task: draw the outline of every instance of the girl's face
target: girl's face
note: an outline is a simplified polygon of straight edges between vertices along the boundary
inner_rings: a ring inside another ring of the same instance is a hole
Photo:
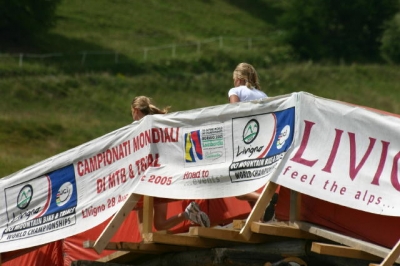
[[[241,79],[237,76],[239,75],[235,75],[234,73],[233,78],[234,87],[239,87],[237,86],[245,85],[245,83],[244,79]]]
[[[242,80],[240,79],[234,79],[234,87],[238,87],[238,86],[242,85]]]
[[[137,108],[133,108],[131,109],[132,113],[132,117],[134,121],[137,121],[144,117],[144,114]]]

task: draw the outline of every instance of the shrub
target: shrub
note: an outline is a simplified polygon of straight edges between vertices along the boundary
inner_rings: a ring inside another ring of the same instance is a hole
[[[280,22],[286,33],[285,39],[299,55],[302,59],[312,59],[316,60],[327,59],[352,61],[354,60],[359,61],[374,60],[380,58],[380,39],[382,35],[384,22],[391,19],[398,10],[398,0],[287,0],[284,14]]]
[[[386,28],[383,34],[382,40],[381,51],[383,58],[390,62],[399,63],[400,63],[400,13],[398,13],[391,21],[386,24]]]
[[[49,28],[55,24],[55,18],[56,20],[55,11],[57,6],[62,0],[14,0],[10,1],[6,0],[0,0],[0,36],[2,36],[2,40],[21,41],[41,33],[46,32]]]

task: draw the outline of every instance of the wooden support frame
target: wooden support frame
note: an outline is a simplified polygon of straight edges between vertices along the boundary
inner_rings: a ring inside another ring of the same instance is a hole
[[[380,265],[381,266],[390,266],[397,261],[399,261],[400,249],[400,239],[391,251],[386,257]]]
[[[369,260],[374,261],[384,258],[381,264],[369,264],[375,266],[389,266],[396,262],[400,264],[400,241],[390,250],[374,244],[349,237],[306,222],[302,222],[300,214],[301,206],[301,193],[291,190],[290,199],[289,221],[284,224],[278,226],[274,223],[260,223],[259,221],[272,198],[278,186],[275,182],[267,182],[258,200],[246,220],[236,220],[236,228],[213,228],[191,227],[189,233],[183,234],[167,234],[153,231],[153,212],[154,198],[149,196],[143,196],[143,206],[141,230],[143,241],[140,245],[171,245],[195,248],[209,248],[221,246],[229,246],[239,242],[252,243],[258,243],[276,241],[278,237],[302,238],[314,240],[327,239],[343,245],[330,245],[323,243],[313,243],[313,252],[328,255]],[[105,248],[123,251],[134,252],[136,247],[136,252],[155,252],[151,247],[145,248],[138,248],[132,243],[110,243],[111,239],[142,195],[131,194],[119,211],[115,214],[113,218],[96,241],[91,243],[87,248],[93,248],[99,255]],[[0,266],[1,266],[1,253],[0,255]]]
[[[144,196],[143,201],[143,217],[142,234],[143,239],[146,239],[147,235],[153,232],[152,230],[153,226],[153,212],[154,202],[154,198],[149,196]]]
[[[306,222],[296,221],[295,224],[300,229],[316,235],[350,247],[360,250],[379,257],[383,258],[387,257],[391,250],[388,249],[381,246],[357,239],[340,234],[324,228]],[[400,259],[396,258],[394,259],[398,264],[400,261]],[[400,252],[398,249],[394,254],[395,256],[397,252]],[[380,265],[383,266],[391,265],[392,264]]]
[[[317,236],[304,231],[290,224],[283,222],[264,223],[258,222],[253,222],[251,226],[251,229],[253,233],[261,234],[265,234],[271,236],[276,236],[293,238],[298,239],[320,240],[321,238]]]
[[[132,210],[136,205],[139,200],[142,196],[138,194],[131,194],[120,209],[119,210],[114,216],[108,225],[103,231],[102,233],[96,241],[93,246],[93,249],[99,254],[103,251],[106,246],[110,241],[110,240],[114,235],[125,219]]]
[[[300,219],[301,201],[301,194],[296,191],[292,190],[290,190],[290,207],[289,220],[292,225],[295,221],[299,221]]]
[[[280,240],[282,238],[278,236],[273,236],[258,234],[252,234],[248,241],[246,240],[240,235],[239,231],[231,229],[216,228],[194,227],[189,228],[189,235],[194,236],[211,239],[225,240],[226,241],[244,243],[263,243]]]
[[[182,251],[186,251],[191,250],[194,248],[184,246],[174,245],[169,245],[154,243],[147,243],[117,242],[109,242],[106,247],[107,250],[114,250],[126,252],[127,251],[136,253],[147,254],[157,254],[165,252]],[[84,248],[90,248],[94,246],[94,241],[84,241]]]
[[[370,261],[380,261],[382,257],[376,256],[358,249],[353,248],[341,245],[336,245],[324,243],[313,242],[311,247],[311,251],[319,254],[326,255],[342,257],[357,259],[360,259]]]
[[[189,247],[204,248],[212,248],[220,246],[231,246],[233,242],[232,241],[228,241],[217,239],[211,239],[195,236],[190,235],[189,233],[173,234],[152,233],[148,235],[147,243],[156,243],[161,244],[176,245]]]
[[[278,186],[277,184],[272,182],[268,182],[265,186],[250,214],[247,219],[245,224],[243,228],[241,229],[240,234],[245,240],[249,240],[251,236],[252,233],[251,228],[251,224],[254,222],[259,221],[272,198]]]

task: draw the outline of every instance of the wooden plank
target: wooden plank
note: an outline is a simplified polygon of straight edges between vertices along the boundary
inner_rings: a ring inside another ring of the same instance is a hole
[[[289,220],[292,224],[293,223],[298,220],[300,220],[301,201],[301,194],[293,190],[291,190],[290,193],[290,205]]]
[[[380,265],[381,266],[390,266],[397,260],[398,260],[400,253],[400,239],[391,251],[386,257]]]
[[[318,254],[336,256],[341,257],[359,259],[373,261],[380,261],[381,259],[380,257],[367,253],[358,249],[340,245],[334,245],[325,243],[321,243],[313,242],[310,250]]]
[[[177,246],[161,244],[153,243],[147,243],[139,242],[141,243],[127,242],[109,242],[105,248],[107,250],[115,250],[132,252],[137,253],[148,253],[153,254],[153,253],[157,254],[161,253],[174,251],[178,252],[191,250],[192,248],[184,246]],[[85,241],[84,244],[86,248],[93,247],[95,241]]]
[[[304,239],[316,240],[321,238],[317,236],[304,231],[285,223],[280,222],[274,223],[267,223],[253,222],[251,228],[252,232],[260,234],[272,235],[286,237]]]
[[[319,236],[347,246],[355,248],[374,255],[379,257],[384,258],[389,254],[390,250],[384,247],[377,245],[361,240],[346,236],[315,225],[305,222],[296,221],[295,224],[300,229]],[[396,262],[399,263],[400,259],[397,259]]]
[[[123,205],[117,212],[112,219],[108,225],[103,231],[93,246],[93,248],[99,255],[104,249],[104,248],[108,243],[122,224],[128,215],[136,205],[138,201],[141,197],[141,195],[135,194],[131,194]]]
[[[245,226],[246,222],[246,220],[233,220],[233,221],[232,225],[233,229],[240,230]]]
[[[173,245],[202,248],[209,248],[225,246],[231,246],[234,242],[226,241],[222,240],[210,239],[194,236],[189,235],[189,233],[177,234],[159,234],[155,232],[147,235],[147,243],[155,243]]]
[[[96,260],[96,261],[101,262],[111,262],[117,260],[130,254],[132,252],[126,251],[117,251],[108,255]],[[105,249],[107,249],[106,247]]]
[[[239,231],[230,229],[220,228],[216,228],[194,227],[189,228],[189,235],[212,239],[224,240],[232,242],[253,243],[264,243],[279,240],[279,239],[273,236],[262,235],[258,234],[252,234],[248,240],[243,238]]]
[[[263,189],[262,193],[260,194],[259,198],[248,217],[244,226],[241,230],[240,233],[244,238],[244,239],[249,240],[251,236],[252,233],[251,228],[251,224],[254,222],[259,222],[265,210],[272,198],[278,186],[277,184],[272,182],[268,182]]]
[[[152,233],[153,225],[153,212],[154,198],[149,196],[144,196],[143,201],[143,217],[142,234]]]

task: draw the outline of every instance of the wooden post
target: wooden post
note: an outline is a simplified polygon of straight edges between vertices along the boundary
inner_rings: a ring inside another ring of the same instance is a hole
[[[395,262],[399,256],[400,254],[400,239],[391,251],[380,265],[381,266],[392,266]]]
[[[291,224],[292,224],[300,219],[301,200],[301,194],[293,190],[291,190],[290,193],[290,209],[289,220]]]
[[[256,221],[259,221],[272,198],[278,186],[277,184],[272,182],[268,182],[265,186],[256,203],[247,219],[245,224],[243,228],[241,229],[240,234],[247,240],[251,239],[250,238],[252,233],[251,228],[251,224]]]
[[[146,235],[147,236],[152,233],[153,223],[153,212],[154,198],[149,196],[144,196],[143,203],[143,227],[142,235],[143,239],[147,239]]]
[[[112,219],[108,225],[103,231],[93,246],[93,249],[99,254],[101,253],[119,228],[125,219],[132,210],[134,208],[141,197],[141,195],[135,194],[131,194],[120,209],[117,212]]]

